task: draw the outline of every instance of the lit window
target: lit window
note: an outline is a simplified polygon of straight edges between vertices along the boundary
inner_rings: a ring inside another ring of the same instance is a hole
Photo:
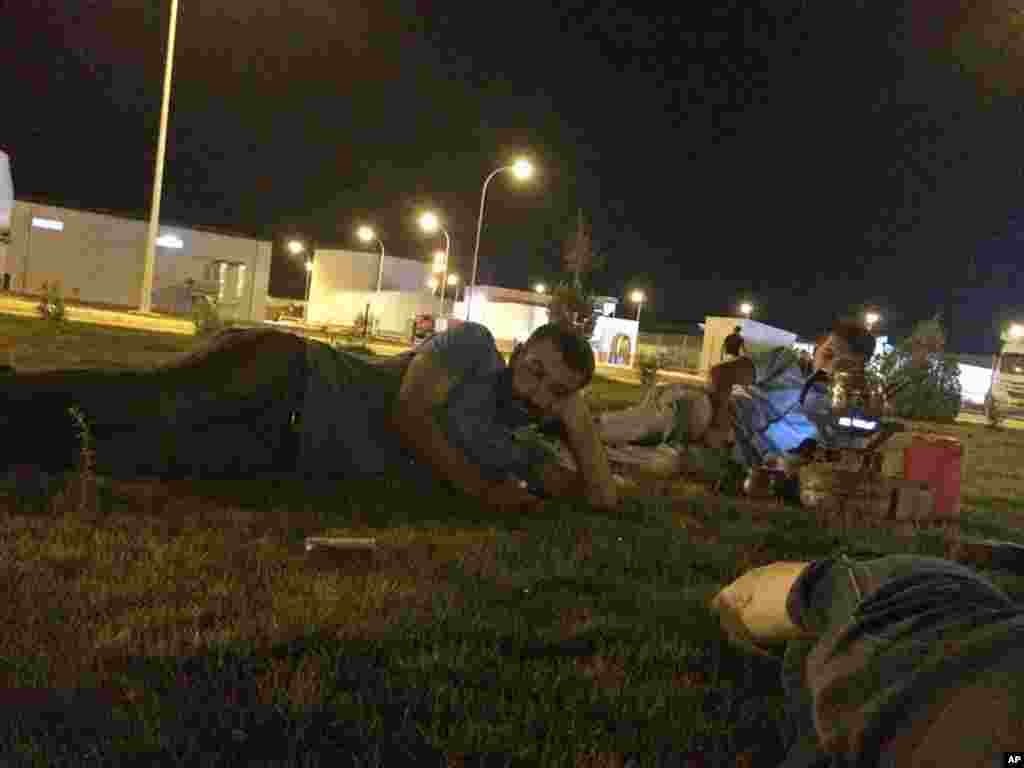
[[[64,227],[64,223],[62,221],[37,217],[32,217],[32,226],[36,228],[55,231],[63,231]]]
[[[183,248],[183,242],[181,238],[172,234],[163,234],[156,239],[156,245],[162,247],[175,249],[179,249]]]

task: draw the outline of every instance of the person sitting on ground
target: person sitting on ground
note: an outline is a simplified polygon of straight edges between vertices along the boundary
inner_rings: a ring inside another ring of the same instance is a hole
[[[734,359],[742,355],[745,347],[745,340],[741,334],[742,330],[741,326],[737,325],[731,333],[724,339],[722,350],[722,360],[729,360]]]
[[[132,477],[250,476],[256,473],[298,473],[315,478],[372,477],[400,469],[427,481],[440,479],[496,508],[530,506],[542,496],[582,495],[595,505],[611,508],[617,504],[617,489],[581,390],[590,381],[596,364],[587,341],[552,324],[538,328],[506,366],[490,332],[482,324],[466,323],[396,357],[369,358],[274,329],[228,329],[181,360],[147,371],[66,370],[18,374],[0,379],[1,419],[9,434],[46,436],[33,442],[6,440],[1,465],[33,464],[50,473],[74,467],[80,445],[67,409],[75,405],[84,415],[93,443],[96,470],[101,474]],[[532,423],[559,421],[581,469],[577,474],[558,464],[552,451],[517,435]]]
[[[951,766],[977,768],[1000,765],[1003,751],[1020,750],[1024,740],[1024,649],[1024,608],[971,567],[947,559],[909,555],[893,555],[871,559],[831,557],[809,562],[778,562],[748,571],[713,597],[711,608],[731,642],[745,650],[782,660],[782,685],[786,696],[787,756],[780,768],[824,768],[828,766]],[[974,542],[986,569],[1022,572],[1024,547],[1006,542]]]
[[[722,471],[726,458],[746,467],[759,466],[772,457],[783,457],[813,439],[824,446],[841,447],[847,440],[832,427],[824,379],[842,357],[866,363],[876,341],[869,331],[856,322],[841,319],[818,341],[811,372],[805,372],[797,353],[789,346],[776,347],[712,367],[708,385],[678,383],[654,387],[639,405],[597,417],[598,431],[613,463],[641,465],[648,463],[667,467],[667,471],[714,475]]]

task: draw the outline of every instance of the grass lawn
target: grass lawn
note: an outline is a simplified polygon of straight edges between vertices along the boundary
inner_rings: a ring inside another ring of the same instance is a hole
[[[398,474],[383,481],[316,488],[272,477],[229,483],[108,483],[100,487],[98,509],[82,511],[58,494],[50,511],[28,513],[13,497],[0,498],[0,709],[6,716],[0,735],[4,764],[480,766],[775,765],[782,759],[782,698],[777,664],[729,648],[705,605],[717,589],[754,565],[837,553],[948,552],[946,540],[934,533],[901,540],[878,528],[839,534],[821,527],[800,511],[706,496],[696,487],[681,485],[673,496],[631,495],[613,514],[599,514],[579,503],[550,503],[530,517],[497,517],[442,489],[418,487]],[[964,444],[965,533],[1024,541],[1015,525],[1024,483],[1014,458],[1024,447],[1024,433],[954,425]],[[191,339],[83,326],[66,349],[69,364],[152,364],[188,348]],[[374,552],[305,552],[303,537],[327,533],[378,537]],[[590,396],[598,408],[622,407],[640,397],[637,386],[597,379]],[[50,367],[60,355],[40,336],[22,344],[24,367]],[[31,334],[31,321],[0,319],[0,338]],[[1024,585],[996,576],[1012,592],[1024,595]],[[898,445],[887,460],[899,464]]]

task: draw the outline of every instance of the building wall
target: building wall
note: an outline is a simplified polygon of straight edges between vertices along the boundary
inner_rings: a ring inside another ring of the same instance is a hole
[[[16,200],[12,216],[11,239],[2,272],[11,273],[11,290],[29,294],[40,294],[44,283],[60,282],[65,298],[134,308],[139,306],[147,228],[145,221]],[[220,298],[222,317],[243,320],[262,320],[269,279],[271,243],[171,225],[161,227],[160,235],[174,235],[181,240],[181,248],[157,247],[154,269],[153,310],[185,315],[191,311],[192,289],[184,282],[190,279],[199,287]],[[32,226],[34,217],[60,223],[63,228],[59,231]]]
[[[369,291],[376,290],[380,261],[379,251],[357,251],[334,249],[317,249],[314,254],[314,266],[313,279],[331,287],[326,290]],[[431,265],[421,261],[399,258],[386,254],[381,277],[381,291],[422,291],[430,275]]]
[[[618,364],[628,364],[632,362],[638,348],[638,330],[639,326],[636,320],[603,315],[598,317],[591,340],[598,362],[614,362]],[[608,360],[615,346],[616,340],[620,337],[626,337],[629,342],[629,349],[628,358],[621,360]]]
[[[409,334],[411,319],[418,314],[437,314],[439,299],[426,291],[381,291],[379,295],[374,291],[336,291],[332,295],[322,290],[316,293],[311,290],[309,313],[310,323],[316,325],[334,325],[353,326],[365,313],[367,304],[371,305],[371,317],[375,318],[377,332]]]
[[[371,314],[377,315],[378,329],[383,332],[404,333],[408,331],[411,317],[416,314],[438,314],[439,299],[432,296],[425,285],[431,274],[431,265],[423,262],[386,256],[384,262],[380,297],[376,292],[380,256],[371,252],[317,249],[314,256],[309,295],[309,318],[311,323],[353,325],[358,317],[365,312],[367,302],[372,305]]]
[[[704,330],[704,338],[701,355],[701,371],[706,374],[711,367],[721,362],[722,348],[725,339],[737,325],[741,326],[741,334],[745,340],[748,353],[755,347],[766,346],[791,346],[798,339],[796,334],[745,318],[723,317],[710,317],[705,317]]]
[[[548,322],[548,312],[547,307],[503,301],[491,301],[479,288],[472,306],[473,321],[486,326],[498,341],[510,342],[515,341],[525,341],[534,330]],[[453,315],[458,318],[466,317],[466,302],[462,301],[455,304]]]

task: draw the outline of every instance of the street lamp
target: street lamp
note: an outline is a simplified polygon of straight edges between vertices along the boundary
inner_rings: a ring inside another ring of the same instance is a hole
[[[432,276],[426,283],[427,287],[431,289],[432,294],[437,289],[438,285],[438,280]]]
[[[454,287],[453,294],[453,302],[457,302],[458,292],[457,286],[459,282],[459,276],[456,274],[450,274],[446,281],[447,285],[450,285]]]
[[[881,318],[878,312],[870,311],[865,314],[865,322],[868,330],[870,331],[874,328],[872,327],[879,322]]]
[[[313,264],[312,257],[309,257],[305,262],[305,267],[307,275],[305,300],[305,320],[308,325],[309,322],[310,300],[311,277],[313,269]]]
[[[742,302],[739,308],[742,315],[743,314],[748,320],[754,309],[753,305],[748,302]]]
[[[445,240],[445,248],[443,254],[443,270],[446,276],[441,279],[446,280],[451,241],[449,233],[441,223],[439,217],[431,211],[426,211],[419,218],[419,224],[422,230],[431,235],[439,230],[444,234]],[[439,313],[443,316],[443,289]],[[435,268],[438,262],[438,253],[435,254]]]
[[[303,242],[298,240],[290,240],[287,244],[287,248],[289,252],[293,255],[297,255],[302,254],[305,250],[305,246]]]
[[[370,227],[366,225],[362,225],[357,230],[356,235],[363,243],[369,243],[375,240],[380,247],[380,254],[377,283],[376,288],[376,298],[379,302],[381,289],[383,269],[385,257],[385,251],[383,243],[376,235],[375,231]],[[369,313],[364,328],[364,332],[366,336],[370,336],[370,329],[371,325]]]
[[[1019,338],[1024,337],[1024,325],[1016,324],[1011,324],[1009,331],[1009,335],[1013,338]]]
[[[642,291],[637,290],[632,292],[630,299],[637,304],[636,322],[639,323],[639,319],[642,307],[646,297]]]
[[[155,162],[155,175],[144,257],[144,265],[142,281],[142,293],[139,308],[141,312],[150,312],[152,303],[152,290],[155,262],[155,252],[161,200],[166,137],[169,112],[178,7],[178,0],[171,0],[167,46],[157,150]]]
[[[483,184],[480,202],[473,258],[473,264],[470,284],[472,289],[467,310],[467,320],[471,320],[470,311],[475,291],[478,261],[478,255],[487,189],[490,182],[495,176],[504,171],[511,171],[517,180],[524,181],[530,178],[533,174],[534,168],[527,158],[522,157],[517,159],[510,165],[497,168],[486,177]]]
[[[545,284],[541,283],[537,283],[535,286],[535,291],[540,294],[544,294],[546,292],[546,288]]]

